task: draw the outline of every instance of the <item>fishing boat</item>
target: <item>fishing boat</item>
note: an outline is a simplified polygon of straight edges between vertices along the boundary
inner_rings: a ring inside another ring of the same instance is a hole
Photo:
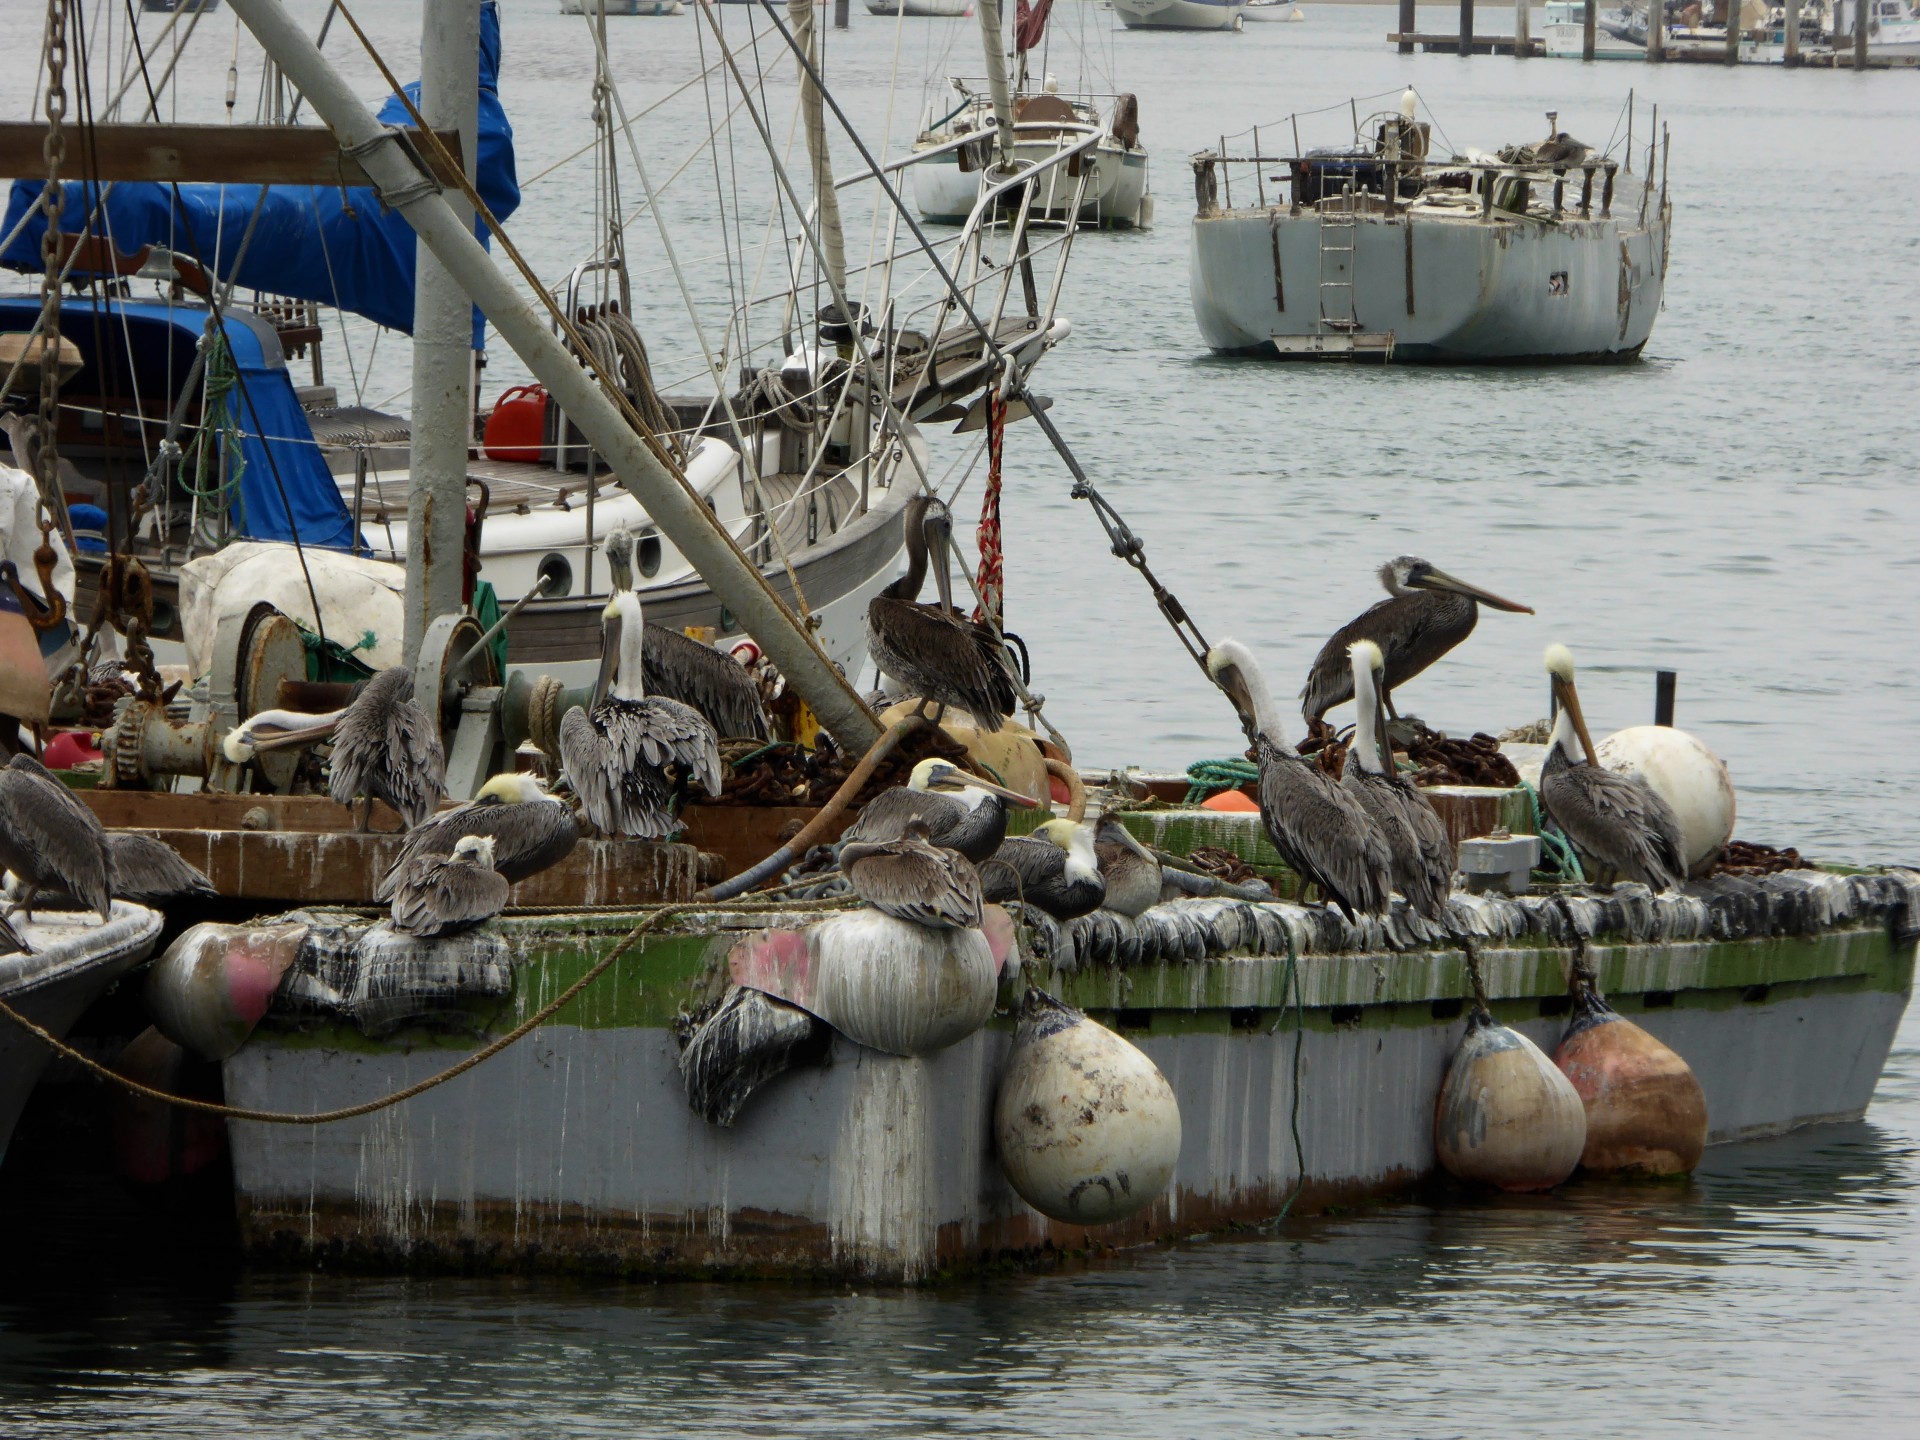
[[[877,16],[919,18],[944,18],[965,16],[972,13],[970,0],[866,0],[868,12]]]
[[[1307,18],[1301,8],[1290,0],[1247,0],[1242,17],[1246,23],[1302,23]]]
[[[1112,0],[1112,6],[1127,29],[1238,30],[1242,28],[1246,0]]]
[[[1349,142],[1286,157],[1260,153],[1257,129],[1251,154],[1220,148],[1194,156],[1197,204],[1190,254],[1191,294],[1201,336],[1221,354],[1456,363],[1633,360],[1646,344],[1664,293],[1670,213],[1663,142],[1648,145],[1640,172],[1567,141],[1550,115],[1548,141],[1440,158],[1430,152],[1430,125],[1415,118],[1417,99],[1409,90],[1398,109],[1362,118]],[[1265,128],[1268,135],[1294,133],[1286,122]]]
[[[676,16],[684,13],[684,0],[560,0],[560,13],[570,15],[645,16]]]
[[[1647,18],[1645,9],[1624,4],[1614,9],[1602,9],[1596,17],[1594,59],[1646,59]],[[1541,34],[1543,53],[1550,58],[1584,58],[1586,0],[1549,0],[1545,7]]]
[[[195,12],[209,13],[219,9],[220,0],[142,0],[142,7],[145,11],[170,14],[180,12],[191,13]]]

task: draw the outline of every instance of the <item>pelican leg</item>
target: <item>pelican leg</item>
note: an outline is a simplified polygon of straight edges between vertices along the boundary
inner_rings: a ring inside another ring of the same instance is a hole
[[[39,892],[39,886],[22,881],[23,896],[10,907],[8,914],[9,920],[15,915],[23,915],[28,923],[32,922],[32,905]]]
[[[1382,692],[1382,698],[1390,720],[1397,723],[1400,719],[1393,703],[1391,690],[1383,687]]]
[[[357,832],[370,833],[372,829],[371,825],[374,801],[372,795],[367,795],[364,801],[364,808],[360,819],[356,827]]]

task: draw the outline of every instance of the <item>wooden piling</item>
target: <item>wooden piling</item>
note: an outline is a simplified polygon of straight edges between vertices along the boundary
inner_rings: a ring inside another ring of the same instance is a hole
[[[1867,0],[1853,0],[1852,8],[1854,69],[1858,72],[1867,68],[1868,55],[1869,19],[1867,12]]]
[[[1589,164],[1583,168],[1583,178],[1579,205],[1581,217],[1585,219],[1591,218],[1593,182],[1594,178],[1593,166]]]
[[[1784,22],[1785,30],[1783,63],[1788,66],[1797,66],[1800,62],[1800,0],[1784,0]]]
[[[850,0],[835,0],[834,7],[833,24],[834,28],[844,30],[849,28],[849,18]]]
[[[1664,59],[1666,23],[1665,18],[1665,0],[1649,0],[1649,21],[1647,43],[1647,59],[1649,63],[1661,63]]]
[[[1677,672],[1667,669],[1656,670],[1656,695],[1654,725],[1671,728],[1674,724]]]
[[[1414,53],[1415,44],[1410,37],[1416,32],[1416,0],[1399,0],[1398,15],[1398,32],[1401,36],[1398,46],[1398,53],[1404,55]]]
[[[1586,0],[1583,16],[1582,59],[1586,62],[1591,62],[1595,59],[1596,40],[1597,0]]]
[[[1740,38],[1740,20],[1741,0],[1724,0],[1727,6],[1724,63],[1731,65],[1737,64]]]
[[[1460,0],[1460,21],[1458,54],[1463,57],[1471,55],[1474,31],[1474,0]]]
[[[1523,58],[1531,54],[1530,27],[1530,0],[1515,0],[1513,53],[1516,58]]]

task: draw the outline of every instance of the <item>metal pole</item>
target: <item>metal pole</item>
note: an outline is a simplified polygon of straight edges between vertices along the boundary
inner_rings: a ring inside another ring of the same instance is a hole
[[[757,641],[844,749],[864,751],[882,733],[872,714],[686,483],[648,449],[593,378],[574,360],[538,313],[522,298],[463,222],[320,53],[277,0],[232,0],[232,8],[366,171],[387,204],[400,213],[488,316],[503,337],[649,514]]]
[[[424,243],[418,243],[413,346],[407,553],[410,580],[404,595],[404,664],[415,666],[426,629],[436,617],[461,610],[466,468],[471,429],[472,301]],[[458,129],[470,178],[477,148],[479,0],[434,0],[423,8],[420,114],[435,128]],[[471,232],[473,213],[455,194],[446,201],[455,221]]]
[[[1514,31],[1514,56],[1525,57],[1531,55],[1530,20],[1530,0],[1515,0]]]
[[[1672,727],[1674,722],[1677,671],[1665,669],[1656,670],[1656,696],[1654,725],[1664,727]]]
[[[1582,60],[1590,63],[1595,58],[1596,38],[1597,0],[1586,0],[1584,7],[1582,41]]]
[[[983,42],[988,85],[996,121],[996,147],[999,158],[999,172],[1003,178],[1011,172],[1014,159],[1015,120],[1012,113],[1000,0],[975,0]],[[800,0],[789,0],[790,6]]]

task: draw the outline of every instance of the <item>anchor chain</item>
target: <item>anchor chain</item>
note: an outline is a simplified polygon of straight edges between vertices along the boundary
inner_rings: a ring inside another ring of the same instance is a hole
[[[63,124],[68,104],[63,75],[67,61],[66,14],[68,0],[48,0],[44,56],[48,78],[43,110],[48,128],[42,147],[47,176],[41,203],[46,219],[42,248],[39,433],[35,462],[38,517],[48,563],[42,566],[40,552],[34,557],[49,608],[64,609],[50,583],[52,554],[48,538],[53,527],[51,496],[59,495],[58,396],[60,381],[61,260],[60,231],[65,192],[59,175],[67,151]],[[57,615],[35,629],[51,628],[61,617]]]

